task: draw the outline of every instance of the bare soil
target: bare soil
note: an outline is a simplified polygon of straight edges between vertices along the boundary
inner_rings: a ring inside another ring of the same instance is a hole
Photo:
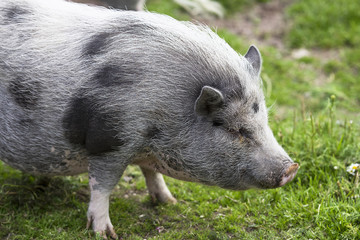
[[[248,41],[260,46],[262,45],[273,46],[281,50],[285,48],[283,38],[284,34],[290,25],[285,16],[285,9],[293,2],[288,0],[273,0],[269,2],[256,4],[252,7],[225,19],[200,20],[210,26],[218,28],[224,28]]]

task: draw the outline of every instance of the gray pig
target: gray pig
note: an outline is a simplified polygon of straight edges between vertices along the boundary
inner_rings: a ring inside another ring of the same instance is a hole
[[[167,16],[145,12],[119,11],[56,0],[0,0],[0,158],[9,165],[22,171],[39,175],[72,175],[88,172],[91,197],[87,214],[88,226],[92,225],[95,232],[117,238],[109,217],[109,197],[112,190],[129,164],[139,165],[145,177],[149,192],[153,199],[162,202],[177,202],[166,186],[161,173],[182,180],[218,186],[226,189],[241,190],[252,188],[277,188],[292,180],[298,168],[275,139],[268,125],[267,112],[260,80],[261,56],[256,47],[251,46],[243,58],[207,27],[177,21]]]

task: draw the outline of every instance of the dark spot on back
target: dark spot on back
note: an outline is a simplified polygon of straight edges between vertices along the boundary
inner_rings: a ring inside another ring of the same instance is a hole
[[[97,108],[97,103],[94,99],[86,97],[81,97],[81,93],[76,93],[77,96],[71,100],[65,113],[63,120],[63,127],[65,132],[65,136],[69,141],[70,143],[83,145],[88,152],[92,154],[98,154],[114,150],[115,146],[120,146],[124,143],[117,138],[117,132],[115,129],[115,124],[119,124],[113,120],[109,114],[101,113]]]
[[[34,119],[28,118],[23,117],[21,118],[20,118],[17,120],[21,126],[28,127],[34,127],[35,123],[33,120]]]
[[[132,84],[131,77],[133,73],[123,67],[115,65],[109,64],[98,70],[94,77],[95,82],[99,84],[100,86],[107,87],[116,86],[118,85],[127,86]]]
[[[252,106],[252,108],[256,114],[259,110],[259,106],[258,103],[254,103]]]
[[[13,6],[5,10],[5,17],[4,22],[7,23],[19,23],[23,21],[25,19],[24,16],[25,15],[31,13],[26,9],[24,9],[18,6]]]
[[[115,85],[120,84],[119,78],[121,77],[122,73],[120,68],[113,65],[107,65],[99,70],[94,77],[95,80],[99,85],[107,87]]]
[[[156,31],[156,27],[148,23],[139,22],[138,20],[127,19],[127,23],[119,22],[119,25],[110,32],[106,32],[98,33],[92,36],[89,42],[85,45],[84,52],[84,56],[92,57],[99,54],[104,53],[107,47],[111,42],[112,37],[116,38],[119,35],[131,35],[144,36],[153,35]]]
[[[160,132],[160,130],[154,126],[152,127],[148,127],[148,128],[145,133],[144,136],[145,137],[150,139],[155,138],[156,138],[156,137]]]
[[[11,94],[17,104],[24,108],[29,109],[33,109],[36,105],[40,97],[41,87],[40,81],[28,79],[21,77],[17,77],[9,83],[8,90]]]
[[[86,56],[93,56],[99,54],[104,51],[109,41],[110,33],[100,33],[98,34],[93,36],[91,39],[85,46],[84,52]]]

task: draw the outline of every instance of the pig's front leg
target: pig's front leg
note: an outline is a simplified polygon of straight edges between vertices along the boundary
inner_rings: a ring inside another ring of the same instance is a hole
[[[88,223],[87,224],[87,229],[92,225],[93,230],[97,233],[104,237],[109,236],[112,238],[117,239],[118,238],[113,228],[109,215],[109,199],[111,192],[114,187],[118,182],[122,174],[126,167],[126,165],[121,165],[117,160],[110,158],[103,157],[89,162],[89,184],[91,192],[91,197],[87,214]]]
[[[155,172],[154,170],[150,170],[146,168],[142,167],[141,168],[141,169],[145,178],[147,187],[150,195],[153,201],[155,202],[156,200],[160,202],[167,203],[174,203],[178,202],[176,200],[168,189],[161,173]]]
[[[88,229],[92,224],[93,230],[97,233],[99,233],[102,237],[106,238],[107,235],[111,236],[111,238],[118,239],[117,235],[114,230],[109,215],[109,201],[110,191],[105,191],[95,190],[91,189],[91,199],[89,205],[87,216],[88,221],[87,224]],[[89,187],[91,188],[91,183]]]

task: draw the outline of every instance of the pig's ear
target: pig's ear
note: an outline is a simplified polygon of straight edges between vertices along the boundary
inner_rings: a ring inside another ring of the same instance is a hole
[[[260,73],[262,62],[261,55],[258,49],[254,46],[254,45],[250,46],[250,47],[245,55],[245,57],[249,63],[250,63],[253,68],[256,75],[259,75]]]
[[[212,87],[206,86],[204,86],[201,91],[200,95],[197,99],[195,105],[195,110],[197,114],[204,116],[208,116],[210,115],[221,107],[224,103],[224,98],[222,93],[218,90]]]

